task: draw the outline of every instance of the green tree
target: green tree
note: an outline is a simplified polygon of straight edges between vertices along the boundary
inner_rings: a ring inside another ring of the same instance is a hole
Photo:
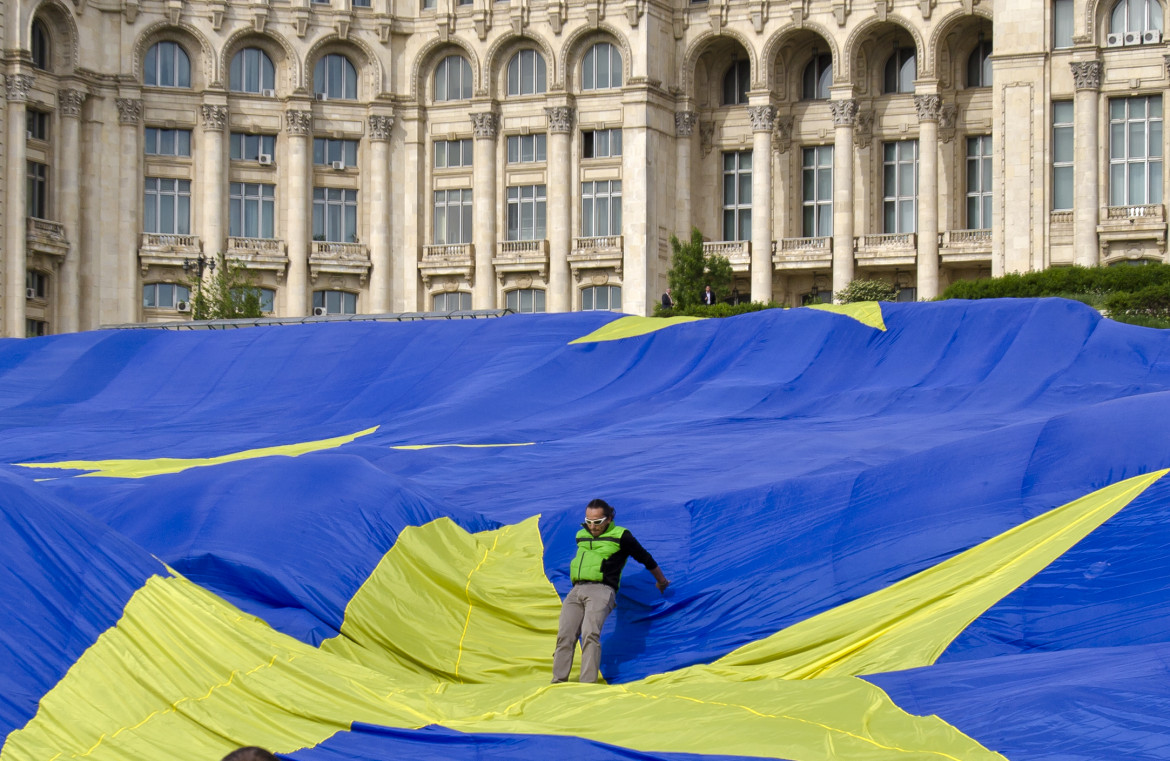
[[[671,234],[672,266],[668,273],[668,281],[677,308],[685,309],[702,304],[702,295],[706,285],[711,285],[718,301],[726,299],[731,293],[733,274],[729,260],[722,256],[704,256],[702,233],[696,228],[692,228],[690,240],[686,244]]]
[[[839,303],[849,303],[869,301],[895,301],[897,294],[895,287],[891,283],[881,280],[874,280],[856,279],[849,282],[844,289],[833,294]]]
[[[223,252],[216,254],[213,267],[209,268],[210,272],[201,279],[196,272],[191,274],[189,284],[192,295],[192,316],[196,320],[251,318],[263,316],[260,290],[255,284],[253,274],[237,261],[227,259]]]

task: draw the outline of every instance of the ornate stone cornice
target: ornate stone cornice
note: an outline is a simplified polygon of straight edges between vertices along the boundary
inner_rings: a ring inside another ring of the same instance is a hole
[[[751,122],[753,132],[772,132],[776,113],[775,107],[768,105],[762,106],[749,106],[748,110],[749,118]]]
[[[311,111],[293,109],[285,112],[286,120],[286,130],[289,135],[308,136],[312,135],[312,116]]]
[[[940,118],[942,105],[941,98],[937,95],[916,95],[914,98],[914,103],[917,115],[919,121],[938,122]]]
[[[222,132],[227,124],[228,112],[228,106],[208,104],[201,105],[203,127],[205,131],[212,132]]]
[[[831,100],[829,104],[831,111],[834,126],[853,126],[855,122],[858,109],[858,102],[854,99],[845,99],[841,100]]]
[[[143,113],[143,103],[141,99],[116,98],[115,101],[119,116],[119,122],[122,124],[137,124],[141,121]]]
[[[473,133],[475,138],[488,139],[493,139],[497,136],[499,128],[499,118],[497,114],[493,112],[480,112],[469,114],[473,124]]]
[[[28,100],[29,93],[34,83],[34,79],[31,75],[25,74],[14,74],[5,76],[6,94],[7,100],[23,102]]]
[[[681,111],[674,114],[676,132],[676,136],[681,137],[692,137],[694,128],[697,123],[697,114],[693,111]]]
[[[1070,67],[1073,75],[1076,90],[1099,90],[1102,77],[1102,63],[1098,61],[1070,62]]]
[[[390,134],[394,125],[395,117],[391,115],[375,114],[371,114],[368,118],[369,133],[371,140],[385,141],[390,139]]]
[[[87,96],[85,92],[77,89],[62,89],[58,91],[58,104],[61,115],[69,117],[79,118],[81,114],[81,107],[84,101]]]
[[[572,131],[575,114],[575,108],[567,106],[544,107],[546,115],[549,131],[553,133],[568,133]]]

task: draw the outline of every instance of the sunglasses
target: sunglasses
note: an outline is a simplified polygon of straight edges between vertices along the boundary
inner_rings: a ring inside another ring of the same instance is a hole
[[[599,526],[605,523],[609,518],[604,518],[592,519],[584,519],[585,524],[592,526]]]

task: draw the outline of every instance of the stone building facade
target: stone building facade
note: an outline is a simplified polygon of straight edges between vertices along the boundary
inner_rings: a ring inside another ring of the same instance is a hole
[[[252,271],[274,316],[512,307],[520,311],[603,309],[648,314],[666,285],[670,236],[699,227],[713,251],[730,258],[742,296],[791,304],[824,298],[858,276],[891,280],[905,298],[930,298],[953,280],[1078,263],[1088,265],[1165,259],[1162,95],[1170,83],[1164,7],[1156,0],[385,0],[10,0],[0,5],[4,94],[0,135],[0,330],[6,337],[70,332],[112,323],[182,319],[198,257],[223,252]]]

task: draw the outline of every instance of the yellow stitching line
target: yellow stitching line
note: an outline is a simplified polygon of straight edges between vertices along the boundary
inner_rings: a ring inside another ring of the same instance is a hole
[[[819,727],[830,732],[835,732],[870,744],[879,748],[906,753],[927,753],[937,755],[955,761],[962,760],[941,751],[926,749],[916,750],[882,744],[874,739],[855,734],[847,730],[830,726],[822,723],[783,714],[775,715],[762,713],[748,706],[717,701],[707,701],[683,695],[673,694],[666,698],[675,698],[699,704],[733,708],[737,708],[763,718],[768,718],[793,721]],[[660,696],[646,694],[630,690],[623,685],[614,685],[628,694],[649,699],[667,699]]]
[[[468,632],[471,614],[473,607],[470,594],[470,587],[472,578],[484,563],[487,559],[490,553],[495,551],[499,539],[505,528],[496,534],[492,547],[489,549],[485,549],[483,556],[475,568],[469,573],[465,587],[465,595],[468,604],[468,608],[463,629],[458,646],[458,654],[454,670],[454,675],[461,683],[465,683],[459,676],[459,668],[464,651],[463,644]]]

